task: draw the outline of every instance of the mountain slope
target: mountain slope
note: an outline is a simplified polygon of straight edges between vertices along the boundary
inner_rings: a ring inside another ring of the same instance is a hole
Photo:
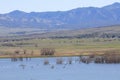
[[[41,38],[120,38],[120,25],[115,25],[117,26],[113,25],[115,26],[109,26],[101,27],[91,28],[76,30],[69,30],[65,31],[67,30],[63,31],[51,32],[44,33],[38,34],[40,33],[36,34],[38,33],[35,34],[25,35],[26,37]]]
[[[89,7],[83,8],[79,8],[67,11],[50,12],[35,12],[27,13],[22,11],[18,11],[18,10],[5,14],[0,14],[0,26],[9,27],[31,27],[45,29],[75,29],[86,28],[102,26],[116,25],[120,24],[120,3],[114,3],[114,4],[102,7],[102,8]]]

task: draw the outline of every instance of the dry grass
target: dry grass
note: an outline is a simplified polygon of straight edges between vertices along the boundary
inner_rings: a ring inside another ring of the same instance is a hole
[[[26,50],[28,56],[33,57],[41,57],[40,54],[40,49],[45,48],[54,48],[55,50],[56,51],[54,56],[76,56],[81,55],[98,54],[103,54],[107,51],[118,50],[120,50],[120,43],[119,39],[114,39],[116,40],[112,39],[111,40],[107,39],[98,39],[100,40],[96,39],[34,39],[32,40],[16,41],[11,41],[6,43],[0,42],[0,57],[9,57],[12,53],[13,55],[16,50],[19,50],[21,55],[23,54],[23,50]],[[14,47],[8,46],[2,46],[2,44],[6,44],[9,43],[16,45]],[[32,56],[30,55],[33,51],[33,55]],[[22,43],[22,45],[18,45],[20,44]]]

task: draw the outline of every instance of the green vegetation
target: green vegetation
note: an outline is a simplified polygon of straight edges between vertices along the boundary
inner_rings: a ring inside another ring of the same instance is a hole
[[[15,53],[16,50],[18,50],[20,54],[25,54],[23,53],[30,54],[35,54],[40,56],[40,50],[44,48],[54,48],[55,50],[55,55],[61,56],[68,55],[78,55],[95,54],[102,54],[106,52],[107,51],[115,50],[119,50],[120,48],[120,39],[113,39],[103,38],[105,39],[101,38],[102,39],[98,38],[93,38],[83,39],[79,39],[73,38],[75,39],[34,39],[26,40],[14,41],[0,42],[0,50],[1,54],[5,54],[7,55]]]
[[[40,56],[41,52],[41,49],[45,48],[46,49],[56,49],[54,50],[48,50],[45,54],[50,52],[54,52],[54,56],[67,56],[80,55],[97,54],[103,54],[107,52],[105,51],[108,51],[112,52],[113,50],[117,50],[119,54],[120,52],[120,40],[119,33],[120,29],[119,26],[112,26],[108,27],[94,28],[78,30],[66,31],[51,32],[43,33],[38,33],[36,32],[35,34],[31,32],[31,34],[28,33],[28,34],[12,36],[10,34],[10,38],[9,36],[1,37],[0,40],[0,54],[1,56],[8,55],[8,56],[15,53],[17,51],[20,53],[18,54],[23,54],[23,56],[25,55],[36,56],[34,57]]]

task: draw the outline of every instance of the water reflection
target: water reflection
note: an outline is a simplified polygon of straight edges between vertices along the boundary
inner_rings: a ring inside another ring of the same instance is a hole
[[[20,64],[22,65],[18,65],[23,69],[25,69],[26,65],[24,64]]]
[[[115,63],[120,63],[120,57],[119,56],[115,57],[115,59],[109,56],[105,57],[107,56],[95,56],[97,57],[91,56],[82,56],[78,57],[61,57],[47,58],[38,58],[40,63],[41,61],[43,65],[46,66],[50,66],[51,69],[54,69],[56,65],[62,65],[64,69],[65,68],[66,68],[67,65],[72,65],[73,63],[76,64],[80,63],[78,64],[83,63],[87,64],[91,63],[95,63],[99,64],[97,63],[101,64],[106,63],[104,64],[108,63],[106,64],[110,63],[108,64]],[[17,57],[15,57],[11,58],[11,61],[14,62],[22,62],[31,61],[31,58],[26,57],[26,58],[21,57],[15,58]],[[22,64],[18,65],[23,68],[21,69],[25,69],[26,65],[27,64]],[[40,66],[42,64],[38,65],[40,64],[36,64],[36,66]],[[35,65],[32,65],[31,68],[34,68]]]
[[[0,59],[0,79],[3,80],[119,80],[120,78],[119,73],[120,75],[120,64],[109,64],[109,65],[105,63],[96,64],[94,61],[97,59],[92,57],[92,58],[88,57],[84,56],[85,57],[63,57],[45,58],[31,58],[31,60],[24,58],[21,60],[17,58],[17,61],[12,61],[11,63],[11,59]],[[89,59],[90,58],[90,63],[89,61],[88,63]],[[97,58],[99,58],[98,56]],[[7,78],[6,76],[7,74]]]

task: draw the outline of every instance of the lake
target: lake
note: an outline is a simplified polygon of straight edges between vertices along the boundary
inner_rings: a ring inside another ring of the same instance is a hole
[[[11,59],[0,59],[0,80],[120,80],[120,64],[97,64],[93,63],[87,64],[79,62],[79,57],[74,57],[70,58],[66,57],[59,58],[55,57],[56,58],[51,57],[53,58],[33,58],[26,60],[25,58],[23,61],[19,61],[11,62]],[[62,61],[62,63],[60,64],[56,64],[57,59],[61,59]],[[68,63],[71,58],[72,62],[71,64],[68,64]],[[45,64],[45,61],[49,61],[48,64]]]

